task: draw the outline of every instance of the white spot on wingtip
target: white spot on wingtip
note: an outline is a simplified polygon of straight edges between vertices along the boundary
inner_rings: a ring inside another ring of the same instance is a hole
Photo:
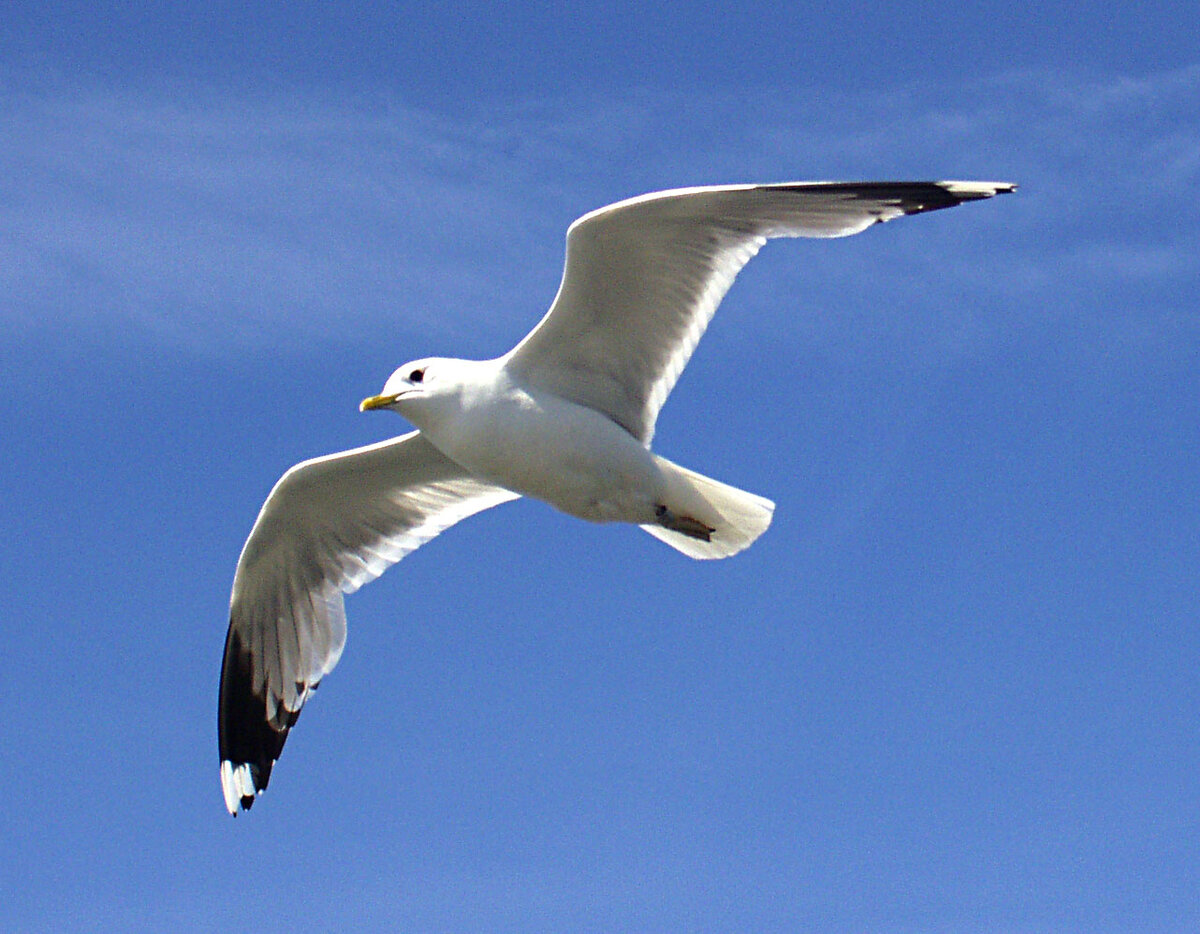
[[[260,789],[255,788],[251,769],[249,763],[241,763],[235,766],[231,761],[223,760],[220,767],[220,773],[222,788],[226,809],[231,815],[236,817],[241,807],[242,798],[255,797],[261,793]]]
[[[997,194],[1010,193],[1016,190],[1018,186],[1014,183],[994,181],[968,181],[948,180],[937,183],[951,193],[984,197],[990,197]]]
[[[220,765],[220,775],[225,806],[228,812],[236,817],[239,807],[239,801],[235,789],[232,763],[228,761],[222,761]]]

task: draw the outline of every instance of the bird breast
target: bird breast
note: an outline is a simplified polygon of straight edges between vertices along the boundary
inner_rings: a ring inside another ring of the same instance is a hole
[[[569,514],[593,521],[653,522],[654,506],[661,497],[663,481],[653,456],[639,441],[602,413],[552,395],[510,385],[498,392],[468,394],[455,418],[444,420],[428,437],[444,453],[477,476],[521,494],[543,500]]]

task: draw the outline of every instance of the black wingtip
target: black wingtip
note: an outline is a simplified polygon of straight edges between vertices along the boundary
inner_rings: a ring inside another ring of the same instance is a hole
[[[1004,193],[1015,191],[1017,185],[1009,183],[946,181],[931,182],[886,182],[863,185],[854,193],[856,197],[893,202],[904,214],[915,214],[950,208],[969,201],[982,200]]]
[[[273,766],[280,754],[290,728],[295,721],[297,713],[289,711],[277,725],[268,719],[266,698],[254,692],[252,659],[240,633],[231,622],[226,642],[222,667],[218,711],[218,741],[221,764],[221,779],[227,809],[236,815],[238,807],[249,811],[256,796],[267,788]]]
[[[953,207],[968,201],[979,200],[1014,192],[1018,185],[1008,182],[928,181],[911,182],[900,181],[826,182],[779,186],[784,188],[793,187],[798,191],[817,189],[845,196],[849,200],[863,200],[877,202],[892,206],[904,214],[916,214]],[[877,220],[884,221],[888,216],[881,216]]]

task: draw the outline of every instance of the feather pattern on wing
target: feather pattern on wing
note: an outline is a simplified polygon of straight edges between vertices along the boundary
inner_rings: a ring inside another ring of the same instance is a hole
[[[940,209],[1014,189],[1012,185],[982,182],[877,182],[873,183],[795,183],[694,188],[658,192],[609,205],[581,217],[569,228],[564,273],[556,300],[540,323],[507,357],[507,366],[521,381],[602,411],[649,446],[658,413],[737,274],[768,240],[777,237],[840,237],[902,215]]]
[[[233,587],[230,622],[222,670],[218,720],[222,783],[229,811],[251,807],[255,794],[265,789],[288,732],[309,695],[338,662],[347,636],[342,596],[379,576],[387,567],[455,523],[486,508],[517,498],[517,494],[472,477],[415,431],[401,438],[296,464],[280,479],[264,504],[239,559]]]

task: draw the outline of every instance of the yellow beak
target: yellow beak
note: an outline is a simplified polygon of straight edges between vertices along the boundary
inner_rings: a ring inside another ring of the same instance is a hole
[[[394,403],[398,397],[398,393],[391,395],[382,395],[365,398],[360,404],[359,411],[363,412],[382,408],[386,408]]]

